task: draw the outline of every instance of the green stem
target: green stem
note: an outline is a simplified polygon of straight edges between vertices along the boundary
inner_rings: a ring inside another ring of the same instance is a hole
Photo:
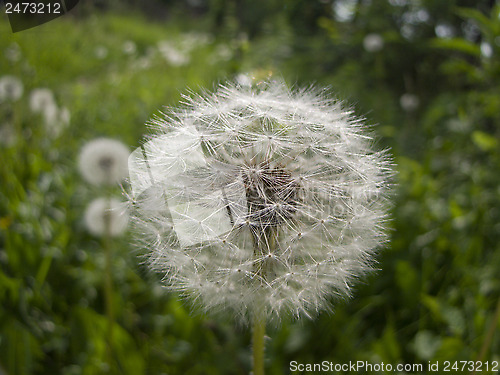
[[[253,375],[264,375],[264,352],[265,344],[264,346],[265,332],[265,321],[257,311],[254,316],[253,329]]]
[[[104,219],[105,230],[103,244],[105,255],[105,278],[104,282],[105,294],[105,304],[106,314],[108,321],[107,334],[109,363],[112,363],[113,353],[113,332],[114,320],[113,297],[112,263],[111,234],[111,221],[110,215],[106,212]]]

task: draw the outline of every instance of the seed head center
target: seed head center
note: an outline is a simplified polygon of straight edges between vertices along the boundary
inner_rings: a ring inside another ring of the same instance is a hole
[[[254,165],[245,165],[242,169],[242,175],[245,188],[249,220],[257,224],[263,230],[268,227],[276,227],[285,222],[292,219],[296,210],[298,194],[298,186],[291,173],[281,166],[271,166],[269,162],[265,162]]]

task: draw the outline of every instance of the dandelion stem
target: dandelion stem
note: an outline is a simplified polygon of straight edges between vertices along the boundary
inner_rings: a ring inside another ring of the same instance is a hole
[[[264,375],[264,352],[265,320],[259,312],[254,313],[253,332],[253,375]]]
[[[105,278],[104,282],[105,294],[105,306],[108,323],[107,331],[108,353],[110,362],[112,361],[113,355],[113,330],[114,320],[113,297],[112,265],[111,233],[111,218],[109,213],[106,213],[104,217],[105,233],[104,232],[103,244],[105,256]]]

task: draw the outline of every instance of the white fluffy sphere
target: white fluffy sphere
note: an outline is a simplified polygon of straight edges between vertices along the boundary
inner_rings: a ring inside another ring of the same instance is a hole
[[[112,238],[121,235],[126,230],[129,219],[124,204],[115,198],[97,198],[90,203],[86,210],[84,218],[87,229],[92,234],[96,236],[105,236],[107,231]]]
[[[99,138],[87,143],[82,149],[79,156],[79,168],[82,175],[89,183],[96,185],[112,185],[120,182],[128,176],[128,165],[129,149],[121,142],[113,139],[105,138]]]
[[[186,106],[152,121],[158,132],[130,157],[131,204],[135,207],[135,221],[150,250],[150,265],[162,273],[168,286],[189,296],[207,310],[231,308],[242,316],[258,311],[270,317],[279,317],[284,313],[308,315],[329,306],[332,297],[350,296],[352,282],[371,268],[375,251],[386,239],[384,225],[387,215],[386,192],[392,170],[387,152],[372,150],[372,139],[362,122],[324,91],[309,89],[290,89],[282,82],[270,81],[256,85],[223,85],[214,93],[185,98]]]

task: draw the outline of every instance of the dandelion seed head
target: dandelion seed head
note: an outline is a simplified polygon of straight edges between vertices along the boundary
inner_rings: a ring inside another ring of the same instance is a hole
[[[279,318],[285,314],[310,316],[330,306],[332,299],[350,296],[353,282],[372,268],[374,253],[386,240],[384,223],[387,219],[387,194],[392,169],[388,151],[374,151],[370,134],[362,122],[339,102],[330,98],[325,90],[288,88],[282,81],[269,81],[254,85],[228,84],[220,86],[216,92],[184,97],[185,106],[161,115],[150,122],[157,132],[143,146],[132,153],[129,162],[131,190],[130,201],[136,226],[150,251],[148,259],[152,268],[162,273],[167,286],[188,296],[207,311],[230,308],[244,319],[257,310],[264,312],[268,318]]]
[[[22,97],[24,89],[23,85],[20,79],[14,76],[9,75],[5,75],[0,78],[0,103],[8,101],[12,101],[13,102],[18,100]]]
[[[129,220],[124,203],[115,198],[97,198],[90,203],[85,212],[84,221],[88,230],[92,235],[99,236],[105,236],[107,231],[111,237],[116,237],[121,235],[126,230]]]
[[[79,160],[79,168],[82,175],[88,182],[94,185],[112,185],[118,183],[127,177],[128,173],[128,164],[129,150],[124,144],[117,140],[106,138],[98,138],[84,145],[80,153]]]

